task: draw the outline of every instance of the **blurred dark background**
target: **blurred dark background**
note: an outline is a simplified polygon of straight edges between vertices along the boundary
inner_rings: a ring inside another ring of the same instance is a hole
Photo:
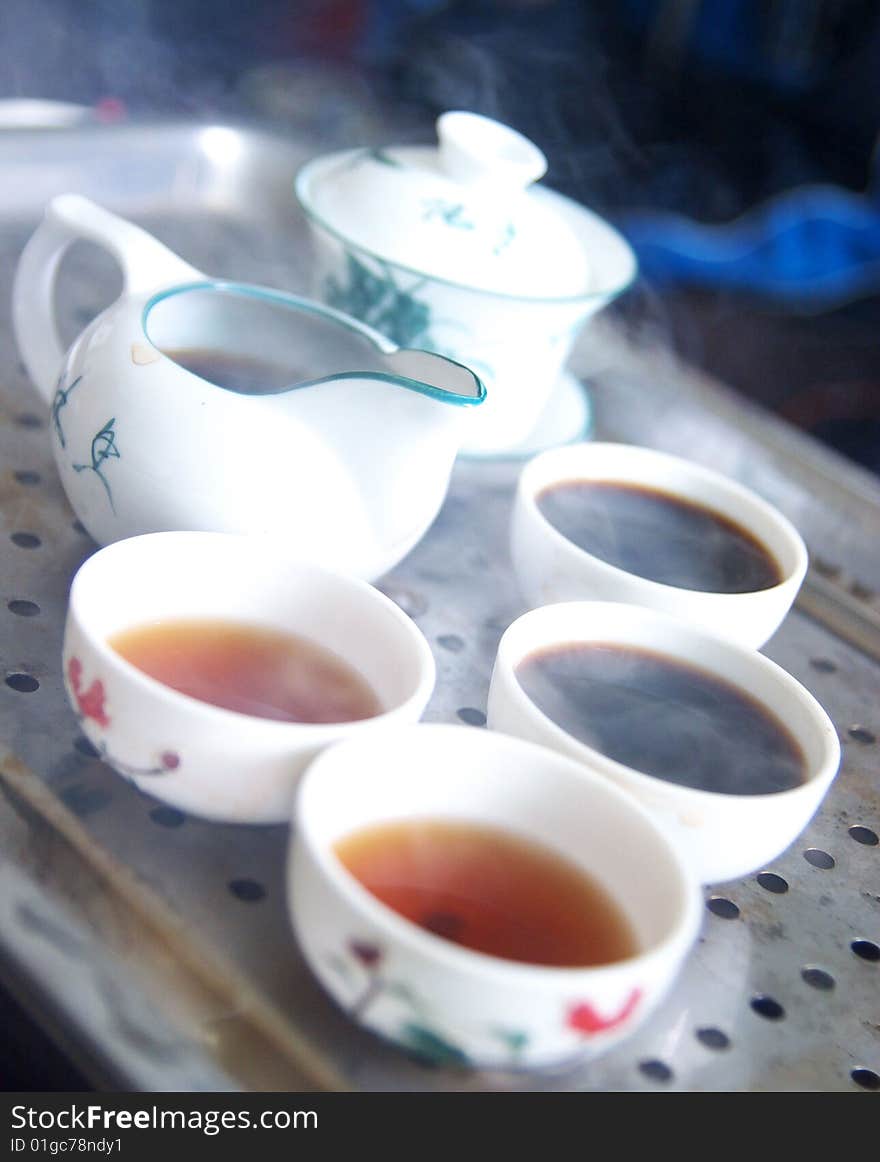
[[[214,0],[4,0],[0,8],[0,99],[37,98],[88,105],[105,118],[243,118],[315,140],[316,148],[432,138],[434,117],[453,106],[495,116],[532,137],[549,157],[548,183],[617,222],[637,247],[643,272],[639,284],[613,308],[627,324],[660,333],[680,355],[877,474],[880,468],[880,3],[875,0],[495,0],[445,4],[430,0]],[[76,1077],[46,1042],[24,1033],[21,1014],[9,1004],[1,1012],[11,1045],[3,1088],[71,1088]]]

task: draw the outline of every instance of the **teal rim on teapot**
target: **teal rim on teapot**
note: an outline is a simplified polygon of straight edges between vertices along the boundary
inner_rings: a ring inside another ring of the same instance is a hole
[[[204,291],[242,297],[328,319],[363,337],[375,347],[379,337],[352,317],[333,308],[293,294],[257,285],[220,280],[205,280],[176,286],[156,293],[143,305],[142,324],[145,336],[152,343],[149,325],[150,313],[161,303],[182,294]],[[410,376],[402,365],[424,354],[429,358],[421,363],[426,374],[434,362],[433,353],[412,349],[394,348],[385,343],[379,350],[385,363],[400,362],[402,367],[399,372],[358,368],[360,378],[391,383],[448,404],[463,407],[476,407],[485,399],[486,389],[480,379],[462,363],[448,357],[445,362],[461,369],[462,390],[455,390]],[[340,380],[352,373],[345,370],[296,380],[260,394],[274,394]],[[157,344],[152,344],[164,358],[173,358]],[[213,382],[220,390],[231,390]]]

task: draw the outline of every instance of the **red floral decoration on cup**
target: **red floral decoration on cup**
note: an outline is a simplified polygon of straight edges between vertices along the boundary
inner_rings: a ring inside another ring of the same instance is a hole
[[[640,989],[634,988],[617,1013],[605,1018],[589,1002],[581,1002],[568,1008],[567,1025],[582,1035],[590,1036],[607,1031],[626,1021],[632,1014],[640,1001],[642,994]]]
[[[68,676],[80,714],[85,718],[91,719],[104,729],[110,726],[110,720],[105,709],[105,701],[106,695],[103,683],[100,679],[95,679],[86,690],[82,690],[82,663],[77,657],[71,657],[68,663]]]

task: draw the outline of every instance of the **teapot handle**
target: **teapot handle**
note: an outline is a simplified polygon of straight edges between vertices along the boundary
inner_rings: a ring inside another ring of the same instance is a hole
[[[50,403],[65,354],[58,336],[54,304],[54,292],[57,273],[63,254],[75,240],[83,239],[97,243],[109,251],[121,266],[124,280],[123,295],[145,292],[175,283],[202,280],[204,276],[145,231],[79,195],[67,194],[55,197],[49,204],[44,218],[24,248],[16,269],[12,299],[13,328],[21,357],[30,378],[45,400]]]

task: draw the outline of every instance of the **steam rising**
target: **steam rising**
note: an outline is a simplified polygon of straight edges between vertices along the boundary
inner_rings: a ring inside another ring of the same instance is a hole
[[[647,650],[592,642],[546,649],[529,656],[517,667],[517,679],[537,707],[573,737],[625,766],[672,783],[720,793],[747,795],[773,793],[797,786],[804,778],[804,758],[800,747],[781,722],[744,691],[703,670]]]

